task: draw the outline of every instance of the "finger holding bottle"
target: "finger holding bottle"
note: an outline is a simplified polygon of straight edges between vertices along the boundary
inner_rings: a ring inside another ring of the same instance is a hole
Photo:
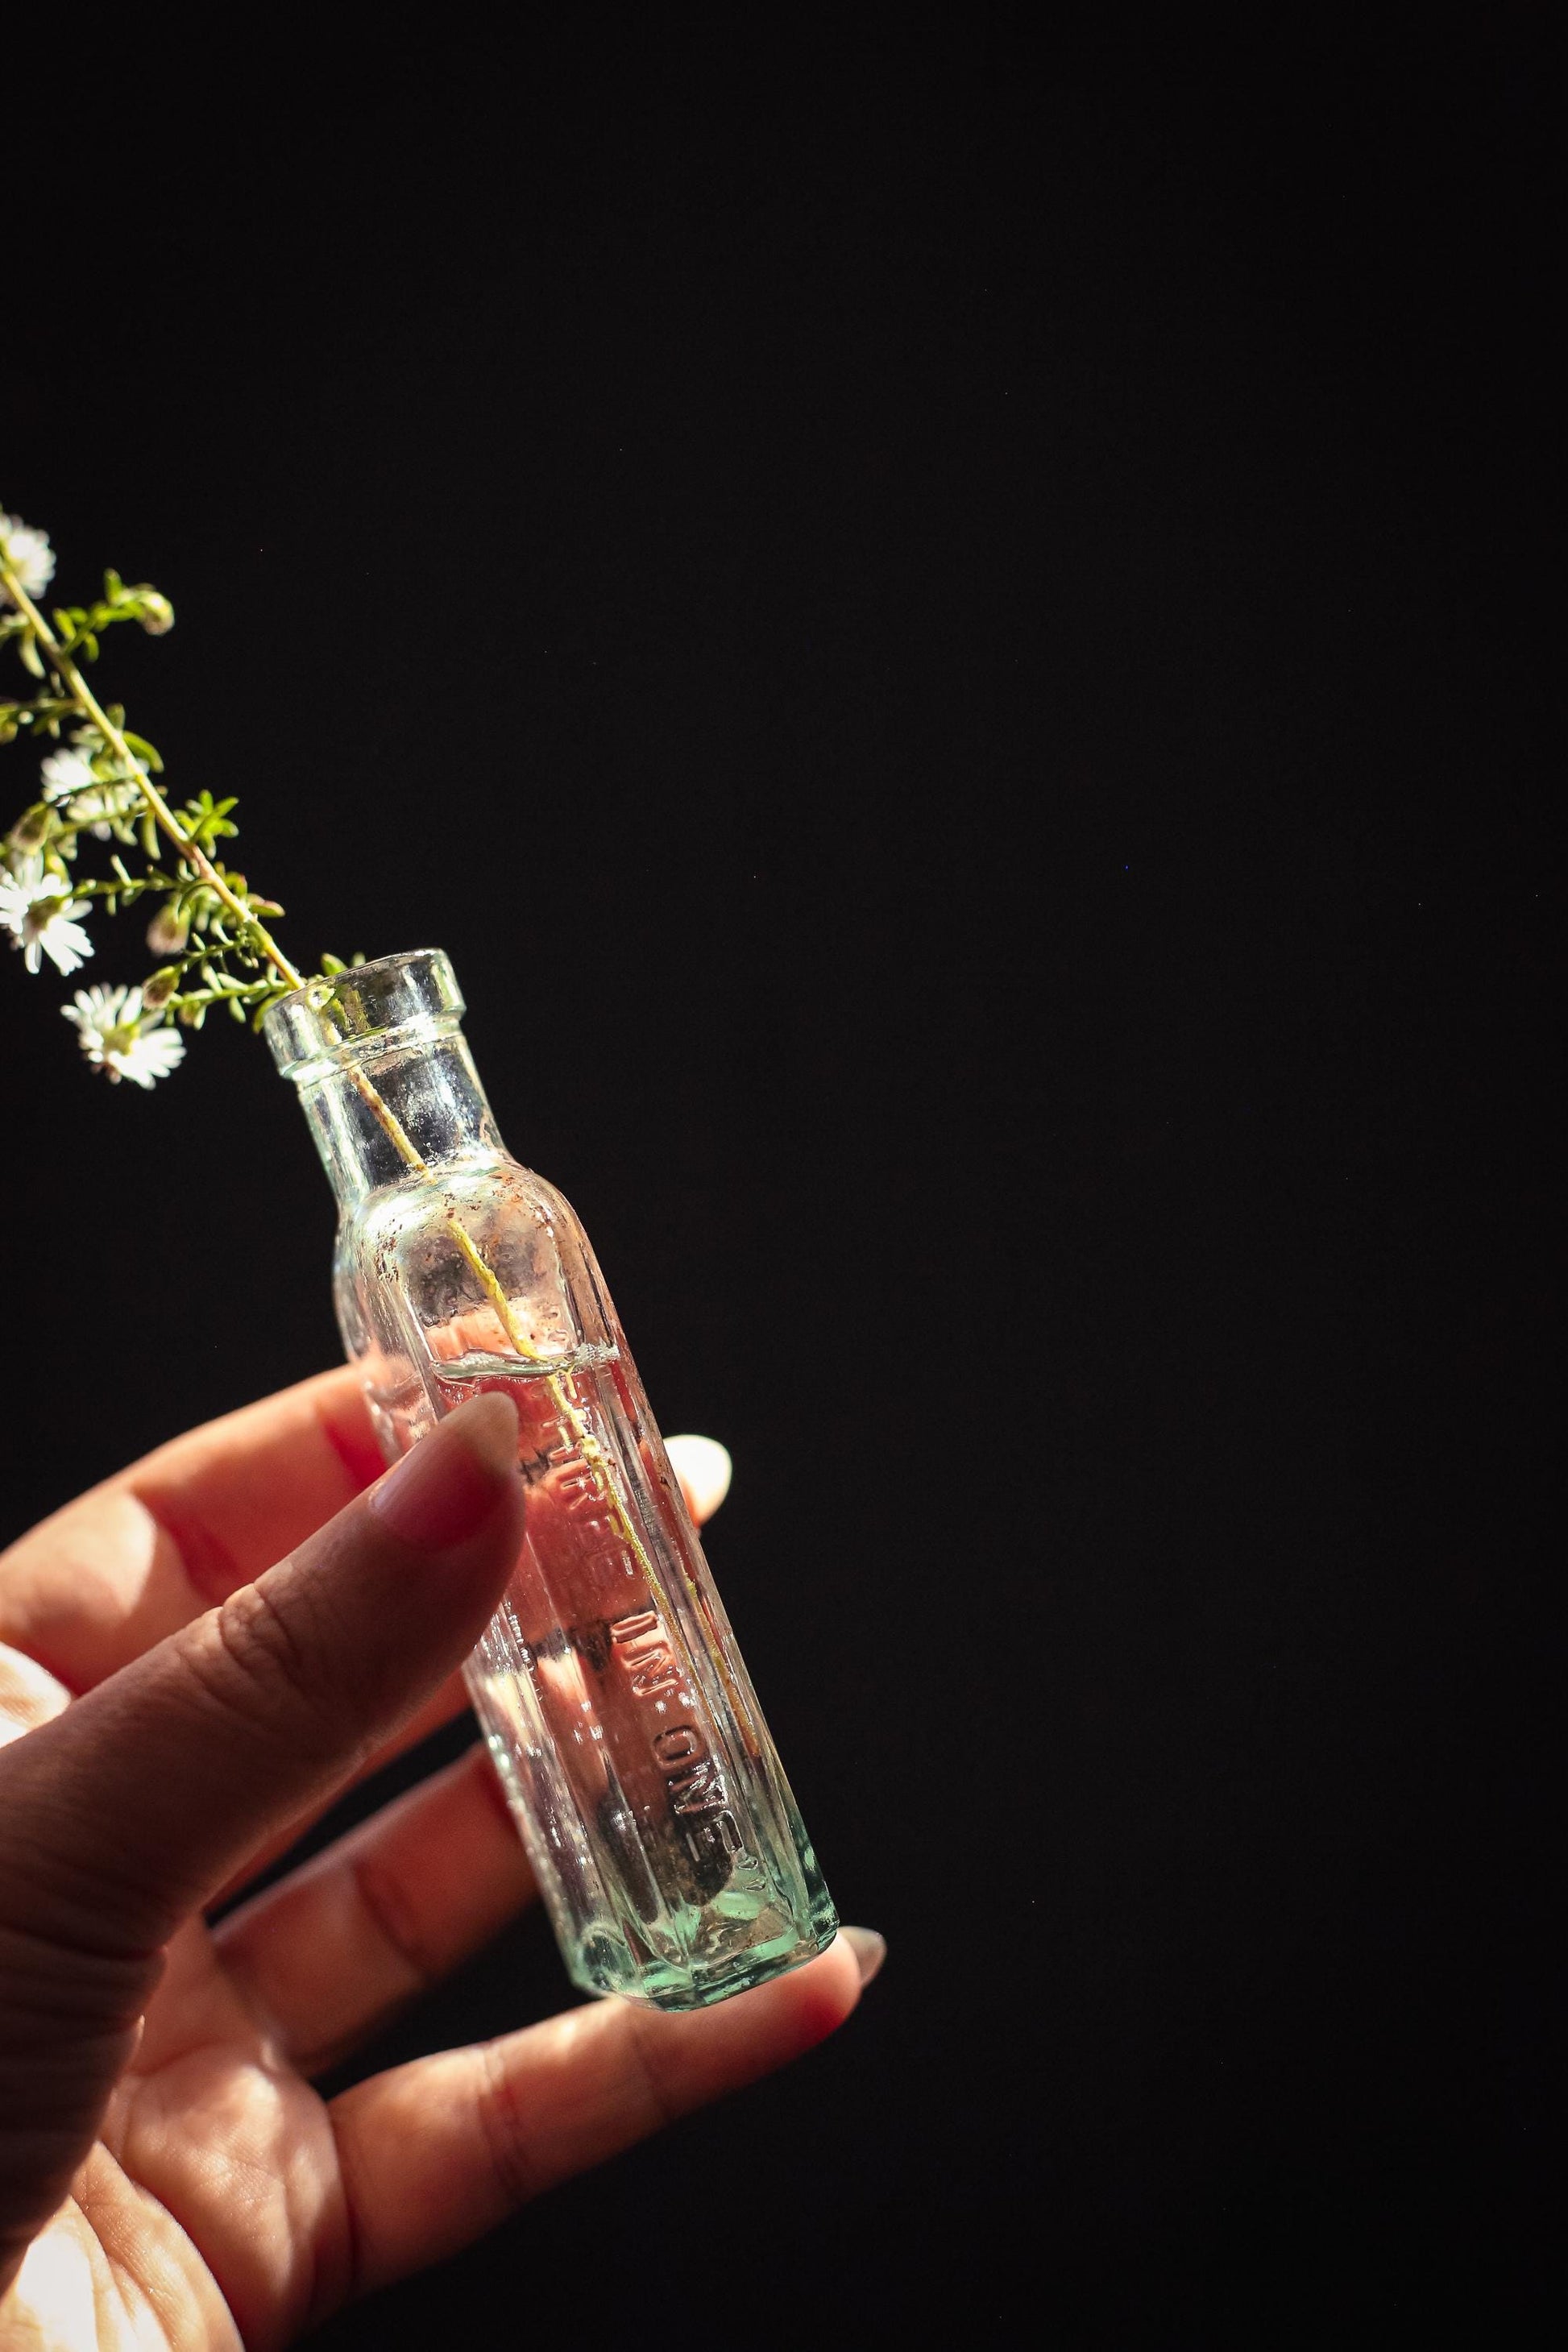
[[[513,1417],[501,1399],[453,1416],[395,1471],[278,1566],[0,1752],[0,1951],[7,1962],[0,2013],[0,2089],[8,2126],[0,2176],[0,2247],[15,2260],[62,2194],[132,2048],[169,1937],[238,1861],[368,1750],[468,1650],[490,1612],[521,1540],[523,1513]]]

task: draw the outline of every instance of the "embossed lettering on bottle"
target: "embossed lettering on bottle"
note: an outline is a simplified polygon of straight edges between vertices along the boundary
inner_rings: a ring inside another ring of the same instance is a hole
[[[723,1775],[695,1720],[685,1720],[653,1730],[651,1749],[665,1777],[672,1812],[688,1821],[687,1843],[696,1855],[716,1838],[727,1855],[742,1855],[746,1844],[731,1808]],[[655,1610],[637,1612],[610,1627],[616,1654],[637,1699],[655,1702],[661,1716],[668,1698],[690,1699],[684,1692],[673,1646]],[[702,1815],[712,1815],[710,1822],[697,1821]]]

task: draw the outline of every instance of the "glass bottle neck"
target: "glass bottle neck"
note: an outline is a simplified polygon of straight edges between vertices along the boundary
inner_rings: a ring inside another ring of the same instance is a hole
[[[455,1023],[443,1023],[436,1034],[401,1045],[393,1037],[340,1049],[329,1066],[319,1061],[297,1076],[302,1106],[340,1206],[346,1211],[381,1189],[454,1164],[503,1154],[503,1146],[466,1044]]]

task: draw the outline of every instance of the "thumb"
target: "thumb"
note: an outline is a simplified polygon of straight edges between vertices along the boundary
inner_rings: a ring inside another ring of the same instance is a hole
[[[504,1395],[486,1394],[444,1421],[396,1467],[282,1562],[0,1752],[0,1924],[37,1944],[121,1963],[152,1957],[181,1922],[260,1842],[342,1779],[466,1655],[492,1612],[521,1538],[522,1508],[514,1412]]]
[[[0,1752],[0,2296],[33,2234],[63,2197],[136,2039],[137,2019],[162,1971],[162,1948],[184,1917],[268,1835],[338,1782],[468,1651],[494,1607],[521,1537],[522,1506],[514,1412],[505,1396],[486,1394],[444,1422],[395,1469],[281,1563]]]

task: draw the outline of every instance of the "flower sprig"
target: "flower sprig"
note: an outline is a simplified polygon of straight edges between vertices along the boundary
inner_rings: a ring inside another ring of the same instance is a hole
[[[173,604],[149,583],[127,586],[114,571],[105,572],[102,596],[89,604],[39,607],[56,568],[47,535],[0,509],[0,646],[12,644],[37,692],[0,700],[0,743],[54,744],[40,763],[37,794],[0,843],[0,923],[34,972],[46,955],[62,974],[73,973],[95,949],[85,918],[152,903],[146,944],[160,962],[137,988],[81,991],[66,1012],[91,1066],[144,1086],[175,1067],[184,1046],[163,1024],[199,1030],[216,1006],[257,1025],[271,1004],[308,980],[280,949],[268,926],[284,910],[217,855],[220,844],[236,836],[234,795],[216,798],[206,790],[178,803],[159,784],[164,764],[154,745],[127,727],[121,705],[100,701],[84,677],[110,627],[129,621],[159,636],[174,625]],[[79,871],[84,841],[114,845],[102,873]],[[342,960],[328,955],[317,978],[344,971]]]
[[[0,844],[0,922],[36,972],[45,953],[67,975],[94,951],[82,917],[154,900],[147,943],[163,961],[138,988],[81,989],[64,1012],[91,1067],[147,1088],[184,1058],[184,1044],[164,1023],[198,1030],[216,1004],[257,1026],[278,998],[304,987],[323,1008],[332,1001],[332,979],[349,967],[331,955],[309,979],[287,958],[268,926],[283,910],[215,855],[219,842],[235,836],[234,799],[204,793],[176,808],[159,784],[163,764],[154,746],[125,727],[123,709],[99,701],[84,675],[108,626],[128,618],[160,635],[174,622],[169,600],[146,583],[129,589],[110,572],[99,603],[43,612],[37,602],[53,578],[56,559],[46,534],[0,509],[0,644],[14,643],[39,693],[0,702],[0,741],[59,738],[69,725],[71,746],[48,752],[39,771],[39,793]],[[532,1353],[516,1325],[508,1294],[452,1203],[446,1204],[447,1228],[521,1356]],[[345,1075],[407,1169],[427,1174],[423,1154],[366,1072],[350,1064]],[[605,1504],[654,1581],[656,1578],[613,1480],[604,1478]],[[83,836],[115,843],[106,875],[77,873]],[[121,853],[127,849],[143,862],[135,873]]]

